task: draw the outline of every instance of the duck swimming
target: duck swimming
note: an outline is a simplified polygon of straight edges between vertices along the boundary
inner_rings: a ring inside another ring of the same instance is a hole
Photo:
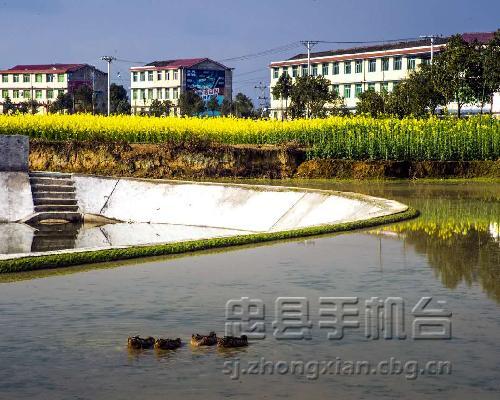
[[[151,349],[154,345],[156,340],[152,337],[144,338],[142,338],[138,336],[133,336],[135,337],[129,337],[128,340],[128,347],[134,349]]]
[[[231,348],[244,347],[248,346],[248,339],[246,335],[242,335],[241,337],[227,336],[222,337],[224,338],[217,338],[217,346],[220,348]]]
[[[159,338],[155,340],[154,347],[155,349],[166,350],[174,350],[180,347],[181,347],[182,343],[180,338],[173,339],[165,338],[167,339]]]
[[[217,337],[215,332],[210,332],[209,335],[205,335],[193,334],[191,340],[191,345],[198,347],[201,346],[211,346],[217,344]]]

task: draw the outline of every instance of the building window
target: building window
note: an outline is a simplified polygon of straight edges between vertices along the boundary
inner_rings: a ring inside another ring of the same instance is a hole
[[[165,78],[166,80],[170,80],[170,73],[171,72],[167,71],[165,73]]]
[[[13,82],[19,82],[19,75],[17,74],[13,74]]]
[[[145,72],[140,72],[140,81],[145,81]]]
[[[401,70],[402,68],[402,61],[401,57],[395,57],[393,60],[393,70]]]
[[[132,96],[132,100],[137,100],[137,91],[136,89],[132,89],[131,92]]]
[[[151,100],[153,99],[153,89],[148,89],[148,99]]]
[[[153,71],[148,71],[148,81],[153,81]]]
[[[53,82],[54,80],[54,75],[52,74],[46,74],[46,82]]]
[[[308,66],[306,65],[302,65],[302,77],[304,77],[308,75]]]
[[[388,82],[382,82],[381,87],[381,91],[382,91],[386,93],[390,92],[389,91],[389,86]]]
[[[144,103],[146,100],[146,91],[145,89],[141,89],[140,92],[140,98]]]
[[[48,99],[52,99],[53,97],[53,90],[51,89],[47,89],[46,94],[46,98]]]
[[[273,79],[278,79],[279,77],[279,68],[273,68]]]
[[[178,72],[176,69],[173,73],[173,80],[178,80]]]
[[[42,90],[37,89],[36,91],[35,89],[35,98],[38,99],[42,99]]]
[[[178,99],[179,95],[179,89],[177,88],[173,88],[173,99]]]
[[[298,75],[298,66],[293,66],[292,69],[292,77],[296,78]]]
[[[42,74],[35,74],[35,82],[40,83],[42,82]]]
[[[26,83],[30,82],[30,75],[28,74],[23,74],[23,82]]]
[[[392,91],[394,91],[397,87],[399,82],[397,81],[393,81],[392,86]]]
[[[387,58],[382,58],[382,63],[381,61],[382,67],[382,71],[388,71],[389,69],[389,59]]]
[[[351,86],[350,84],[346,84],[345,86],[344,84],[344,98],[350,98],[351,96]]]
[[[170,99],[170,92],[169,88],[165,88],[165,99]]]
[[[28,90],[23,90],[23,98],[25,99],[29,99],[31,98],[30,91]]]
[[[318,64],[313,64],[312,67],[312,76],[317,76],[318,74]]]
[[[64,74],[58,74],[58,81],[59,83],[63,83],[65,79]]]
[[[329,64],[323,64],[322,67],[322,75],[325,76],[329,75]]]
[[[19,90],[15,89],[14,91],[13,89],[13,97],[14,99],[18,99],[19,97]]]
[[[8,83],[8,75],[6,74],[2,74],[2,82],[4,83]]]
[[[333,86],[332,84],[332,92],[336,93],[337,97],[339,94],[339,86],[338,84],[334,84]]]
[[[162,71],[157,71],[157,80],[162,80]]]
[[[137,82],[138,80],[138,73],[136,72],[132,72],[132,80],[133,82]]]
[[[362,73],[362,71],[363,61],[361,60],[356,60],[355,63],[355,73]]]
[[[3,89],[2,92],[2,98],[4,98],[4,99],[8,97],[8,91],[7,89]]]
[[[375,83],[371,82],[373,83],[368,83],[368,90],[375,91],[376,87],[375,88]]]
[[[156,90],[157,94],[157,99],[160,99],[161,101],[162,97],[162,90],[161,88],[157,88]]]
[[[344,73],[347,74],[351,74],[351,61],[348,61],[344,62]]]
[[[359,96],[363,91],[363,87],[361,83],[357,83],[356,85],[355,83],[355,97],[359,97]]]
[[[282,74],[287,75],[288,75],[288,67],[283,67],[282,70]]]
[[[339,64],[338,62],[334,62],[332,65],[332,70],[333,68],[332,74],[334,75],[338,75],[339,73]]]
[[[407,59],[407,69],[410,70],[414,70],[416,65],[416,59],[412,57],[411,57]]]
[[[422,60],[422,64],[426,65],[430,65],[430,58],[423,58]]]
[[[374,59],[372,59],[368,61],[368,72],[376,72],[376,60]]]

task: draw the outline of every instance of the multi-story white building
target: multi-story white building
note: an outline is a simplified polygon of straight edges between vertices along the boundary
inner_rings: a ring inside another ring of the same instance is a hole
[[[232,95],[232,70],[218,62],[205,58],[197,58],[193,59],[182,59],[163,61],[156,61],[143,66],[134,67],[130,68],[131,76],[131,94],[130,99],[133,114],[148,113],[151,103],[155,100],[163,101],[168,100],[172,103],[171,113],[176,114],[178,110],[178,100],[180,95],[188,90],[194,91],[206,101],[212,97],[216,96],[220,105],[225,97],[231,101]]]
[[[355,109],[358,95],[369,89],[391,92],[397,83],[408,76],[409,72],[417,68],[420,63],[429,63],[431,58],[431,50],[435,54],[439,53],[446,45],[448,38],[436,37],[432,47],[429,39],[378,45],[312,53],[310,58],[312,76],[322,75],[331,82],[331,88],[339,94],[344,100],[346,107],[351,110]],[[287,60],[270,63],[271,75],[271,117],[276,118],[281,118],[284,107],[282,99],[273,98],[272,89],[281,75],[286,73],[293,78],[308,75],[308,59],[307,54],[299,54]],[[465,40],[471,42],[475,40],[486,42],[493,37],[493,33],[469,33],[461,35]]]
[[[41,65],[18,65],[6,70],[0,70],[0,101],[3,110],[3,103],[8,96],[14,105],[34,99],[40,106],[38,112],[46,113],[50,104],[57,99],[58,93],[71,93],[81,85],[85,85],[93,90],[95,112],[102,112],[106,111],[107,87],[107,74],[88,64],[45,64]]]

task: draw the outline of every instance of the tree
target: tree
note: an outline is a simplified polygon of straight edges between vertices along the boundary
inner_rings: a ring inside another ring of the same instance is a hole
[[[128,96],[127,91],[122,85],[118,85],[113,82],[110,86],[110,112],[113,114],[130,114],[130,106],[125,108],[124,102],[128,103]],[[120,108],[121,112],[118,111]]]
[[[26,102],[26,104],[27,108],[32,115],[36,114],[40,105],[36,100],[32,99],[31,99]]]
[[[283,100],[285,100],[285,118],[288,119],[288,100],[292,93],[293,84],[292,79],[287,73],[283,73],[278,80],[275,85],[272,89],[272,94],[274,98],[281,98],[281,107],[283,110]],[[283,111],[281,114],[281,118],[283,121]]]
[[[162,104],[159,100],[156,99],[152,101],[149,108],[149,114],[156,117],[160,117],[163,113],[163,109]]]
[[[182,93],[179,97],[178,103],[181,115],[194,116],[202,114],[205,110],[205,105],[203,99],[199,95],[192,91],[187,91]]]
[[[292,89],[291,94],[291,113],[293,118],[309,117],[316,118],[325,117],[328,113],[327,103],[331,103],[330,110],[337,105],[338,96],[335,92],[330,90],[330,82],[322,76],[313,77],[313,76],[297,77]]]
[[[485,103],[489,102],[491,105],[493,102],[493,97],[494,93],[500,91],[500,30],[497,30],[494,35],[493,39],[485,45],[474,43],[474,47],[478,56],[481,69],[481,76],[474,86],[475,96],[481,107],[481,113]],[[489,109],[491,113],[493,108]]]
[[[49,111],[53,113],[60,112],[66,110],[72,110],[73,108],[73,100],[71,94],[67,93],[59,93],[56,99],[49,107]]]
[[[254,110],[254,106],[252,100],[247,96],[240,92],[236,96],[233,104],[234,108],[234,113],[237,117],[250,118],[253,116]]]
[[[369,114],[374,118],[384,113],[385,111],[385,103],[384,94],[376,92],[372,89],[369,89],[359,95],[358,100],[359,98],[356,108],[357,113],[364,114]]]
[[[87,113],[93,111],[93,92],[92,88],[86,85],[80,85],[75,89],[73,93],[74,109],[77,112],[82,112]]]
[[[27,114],[29,110],[29,107],[28,102],[19,102],[16,109],[19,113],[23,114]]]
[[[220,111],[223,116],[228,116],[234,113],[234,107],[232,101],[226,98],[224,98],[222,102]]]
[[[445,105],[455,100],[457,104],[457,115],[460,118],[463,105],[474,101],[474,84],[480,74],[477,68],[480,68],[474,48],[470,45],[459,35],[455,35],[450,38],[445,49],[436,57],[432,66],[432,75],[434,84],[437,89],[445,99]]]
[[[8,96],[4,99],[3,106],[3,114],[8,114],[12,111],[14,111],[15,107],[12,102],[9,96]]]
[[[212,116],[214,116],[216,111],[219,111],[221,108],[218,101],[217,96],[212,96],[209,101],[208,101],[206,106],[208,111],[209,110],[212,114]]]

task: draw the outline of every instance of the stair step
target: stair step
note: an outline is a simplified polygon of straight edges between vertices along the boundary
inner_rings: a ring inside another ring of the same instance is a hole
[[[75,190],[76,189],[72,186],[52,185],[39,184],[35,184],[31,186],[32,190],[32,192],[63,192],[74,192]]]
[[[33,224],[39,223],[40,221],[53,220],[62,220],[70,222],[82,222],[82,214],[77,212],[66,212],[50,211],[48,212],[41,212],[37,213],[26,222]]]
[[[30,177],[30,183],[33,185],[54,185],[69,186],[73,186],[73,181],[70,179],[63,178],[45,177]]]
[[[58,198],[50,197],[45,197],[41,198],[34,198],[34,204],[35,206],[42,205],[67,205],[72,206],[77,205],[77,200],[75,199]]]
[[[36,205],[34,208],[35,212],[49,212],[53,211],[66,212],[74,212],[78,211],[78,206],[76,205],[53,204],[52,204],[50,205]]]
[[[51,172],[41,171],[34,171],[29,173],[30,178],[31,177],[40,177],[59,178],[69,179],[73,176],[72,175],[68,173]]]
[[[53,199],[58,199],[75,200],[76,196],[76,192],[64,192],[50,191],[52,192],[46,191],[41,191],[37,192],[32,192],[33,198],[34,200],[50,198]]]

